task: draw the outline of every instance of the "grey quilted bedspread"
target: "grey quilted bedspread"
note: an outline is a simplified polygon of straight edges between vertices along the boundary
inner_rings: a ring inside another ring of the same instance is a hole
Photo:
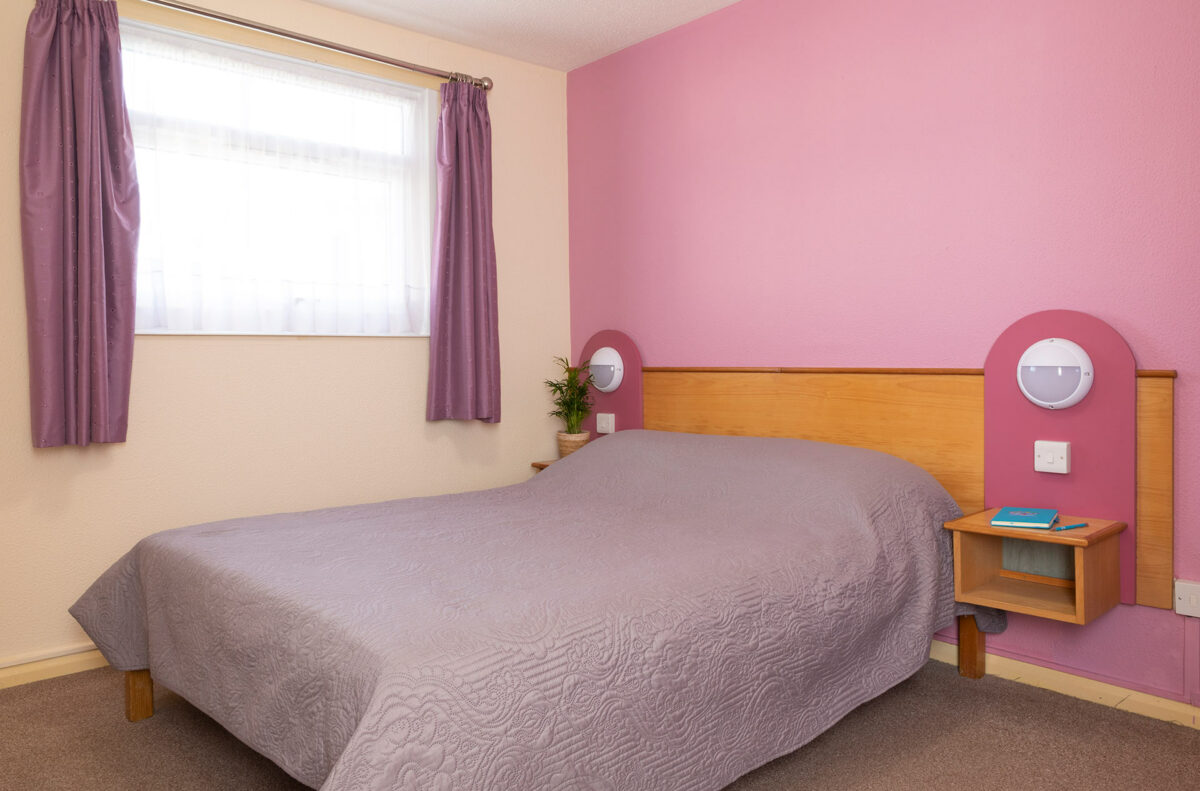
[[[168,531],[145,538],[100,578],[70,610],[117,669],[145,669],[301,781],[325,789],[700,791],[719,789],[751,769],[806,743],[858,705],[908,677],[926,662],[932,633],[953,620],[951,558],[943,521],[959,514],[953,500],[927,473],[892,456],[814,442],[628,431],[599,440],[520,485],[478,492],[233,520]]]

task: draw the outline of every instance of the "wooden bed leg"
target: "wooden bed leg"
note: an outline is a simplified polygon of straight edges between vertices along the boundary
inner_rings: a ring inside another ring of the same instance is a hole
[[[959,674],[967,678],[978,679],[984,677],[986,670],[986,636],[984,632],[980,631],[973,615],[963,615],[957,617],[958,637],[958,660]]]
[[[137,722],[153,716],[154,712],[153,693],[153,683],[150,672],[147,668],[146,670],[125,671],[125,690],[126,718],[131,722]]]

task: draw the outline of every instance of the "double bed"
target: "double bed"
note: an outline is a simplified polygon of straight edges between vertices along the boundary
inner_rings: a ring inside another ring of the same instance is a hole
[[[972,616],[955,607],[946,519],[983,508],[983,378],[981,370],[779,369],[644,369],[645,431],[624,431],[594,442],[525,483],[487,491],[227,521],[159,533],[143,540],[98,580],[71,610],[115,667],[126,671],[129,718],[150,715],[150,674],[307,785],[332,791],[352,789],[568,789],[716,791],[744,773],[808,742],[850,710],[908,677],[928,659],[931,636],[958,616],[961,673],[982,673],[983,644]],[[1141,372],[1138,379],[1137,603],[1169,608],[1172,564],[1173,382],[1170,372]]]
[[[927,471],[893,456],[871,450],[803,440],[624,431],[591,444],[524,483],[487,491],[242,519],[166,531],[144,539],[107,571],[71,609],[114,668],[149,672],[306,785],[324,789],[622,789],[719,789],[742,774],[806,743],[855,707],[910,676],[928,660],[931,635],[955,620],[950,544],[941,523],[961,513],[953,498]]]

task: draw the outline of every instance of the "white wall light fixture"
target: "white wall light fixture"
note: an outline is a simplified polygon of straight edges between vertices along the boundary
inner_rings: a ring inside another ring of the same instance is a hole
[[[594,352],[590,358],[589,369],[593,377],[593,383],[597,390],[606,393],[615,391],[620,385],[623,378],[623,361],[621,355],[613,347],[602,347]]]
[[[1048,338],[1036,342],[1026,349],[1019,361],[1017,371],[1017,381],[1020,389],[1027,399],[1038,406],[1049,409],[1064,409],[1079,403],[1091,389],[1095,377],[1092,362],[1086,351],[1075,342],[1060,338]]]

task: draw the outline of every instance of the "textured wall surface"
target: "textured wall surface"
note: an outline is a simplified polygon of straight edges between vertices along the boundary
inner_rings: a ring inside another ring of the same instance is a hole
[[[1200,148],[1194,144],[1199,121],[1200,5],[1190,0],[1060,0],[846,4],[830,0],[745,0],[724,10],[570,73],[568,83],[572,336],[575,347],[600,328],[617,327],[635,338],[647,365],[929,366],[980,367],[1003,329],[1026,314],[1056,308],[1085,311],[1108,323],[1128,341],[1139,368],[1177,368],[1177,576],[1200,579],[1200,490],[1186,484],[1200,476],[1200,311],[1194,308],[1200,293]],[[1200,651],[1178,615],[1134,606],[1070,634],[1049,634],[1043,622],[1016,622],[1005,651],[1160,694],[1200,701],[1196,667]],[[1108,655],[1116,642],[1154,644],[1137,659]]]

